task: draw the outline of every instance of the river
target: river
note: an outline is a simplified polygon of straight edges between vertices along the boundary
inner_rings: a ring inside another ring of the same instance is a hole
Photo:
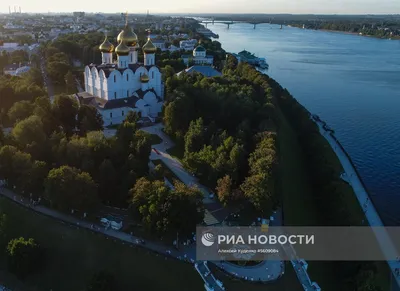
[[[268,74],[291,92],[294,97],[312,113],[317,114],[335,130],[336,135],[352,158],[370,193],[383,221],[388,225],[400,225],[400,41],[379,39],[341,33],[307,30],[296,28],[266,24],[258,25],[255,30],[251,24],[231,24],[229,31],[225,24],[216,24],[208,26],[213,32],[217,33],[224,49],[229,52],[238,52],[245,49],[260,57],[265,57],[269,65]]]

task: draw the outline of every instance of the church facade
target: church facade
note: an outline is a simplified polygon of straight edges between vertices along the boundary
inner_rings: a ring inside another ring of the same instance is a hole
[[[136,35],[127,23],[117,38],[118,44],[116,47],[108,41],[107,36],[104,41],[99,47],[102,57],[102,64],[91,64],[85,67],[84,75],[85,91],[77,94],[80,103],[95,106],[101,114],[104,122],[104,126],[121,123],[129,111],[135,111],[139,113],[142,118],[147,118],[154,122],[156,118],[162,110],[163,100],[163,89],[162,76],[160,70],[155,64],[155,54],[157,49],[149,37],[146,43],[142,48],[144,56],[144,63],[138,63],[138,50],[140,49]],[[114,52],[116,56],[114,60]]]
[[[206,49],[202,46],[200,45],[195,48],[194,49],[192,55],[182,55],[181,57],[184,63],[187,65],[191,62],[196,65],[212,65],[213,63],[213,56],[211,55],[207,55],[206,53]]]

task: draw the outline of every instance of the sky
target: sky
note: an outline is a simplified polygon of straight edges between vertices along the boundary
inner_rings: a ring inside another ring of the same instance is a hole
[[[400,0],[254,0],[250,1],[246,0],[162,0],[143,1],[119,0],[117,2],[100,0],[91,0],[45,1],[24,0],[8,1],[2,0],[0,6],[0,12],[7,13],[10,4],[12,12],[15,5],[17,9],[20,5],[23,12],[70,12],[77,11],[94,12],[113,13],[115,12],[146,13],[148,9],[152,14],[161,13],[266,13],[270,14],[279,13],[306,14],[400,14]]]

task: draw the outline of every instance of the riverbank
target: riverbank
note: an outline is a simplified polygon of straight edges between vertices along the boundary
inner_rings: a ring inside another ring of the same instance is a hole
[[[380,226],[378,227],[383,227],[384,225],[372,201],[363,181],[349,155],[335,136],[333,131],[326,127],[326,123],[314,116],[313,119],[316,123],[321,133],[328,142],[342,165],[346,174],[349,184],[351,185],[359,203],[363,210],[366,219],[369,225],[373,227]],[[376,238],[383,252],[391,249],[395,249],[395,247],[389,236],[386,232],[376,233]],[[400,261],[394,261],[388,260],[387,262],[396,283],[400,288],[400,276],[396,273],[396,269],[400,269]]]
[[[356,32],[344,31],[337,30],[321,29],[314,29],[306,28],[304,29],[311,30],[316,30],[326,32],[337,33],[350,35],[366,37],[374,38],[378,39],[395,40],[400,40],[400,36],[385,37],[373,36],[375,35],[361,34]],[[299,26],[291,26],[293,27],[302,28]]]

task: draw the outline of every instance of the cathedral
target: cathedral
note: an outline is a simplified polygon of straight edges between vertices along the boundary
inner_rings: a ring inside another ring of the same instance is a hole
[[[85,87],[85,91],[77,94],[80,103],[95,106],[102,115],[105,126],[122,123],[129,111],[135,111],[139,113],[142,118],[149,118],[153,123],[160,112],[161,112],[163,103],[163,89],[162,76],[159,69],[155,64],[155,58],[156,48],[149,38],[142,48],[144,56],[144,63],[138,63],[138,53],[139,47],[137,36],[126,21],[125,27],[119,34],[117,38],[118,45],[114,48],[113,44],[109,42],[106,35],[104,42],[99,47],[102,57],[102,64],[91,64],[85,67],[84,77]],[[116,61],[113,56],[114,52],[116,56]]]

